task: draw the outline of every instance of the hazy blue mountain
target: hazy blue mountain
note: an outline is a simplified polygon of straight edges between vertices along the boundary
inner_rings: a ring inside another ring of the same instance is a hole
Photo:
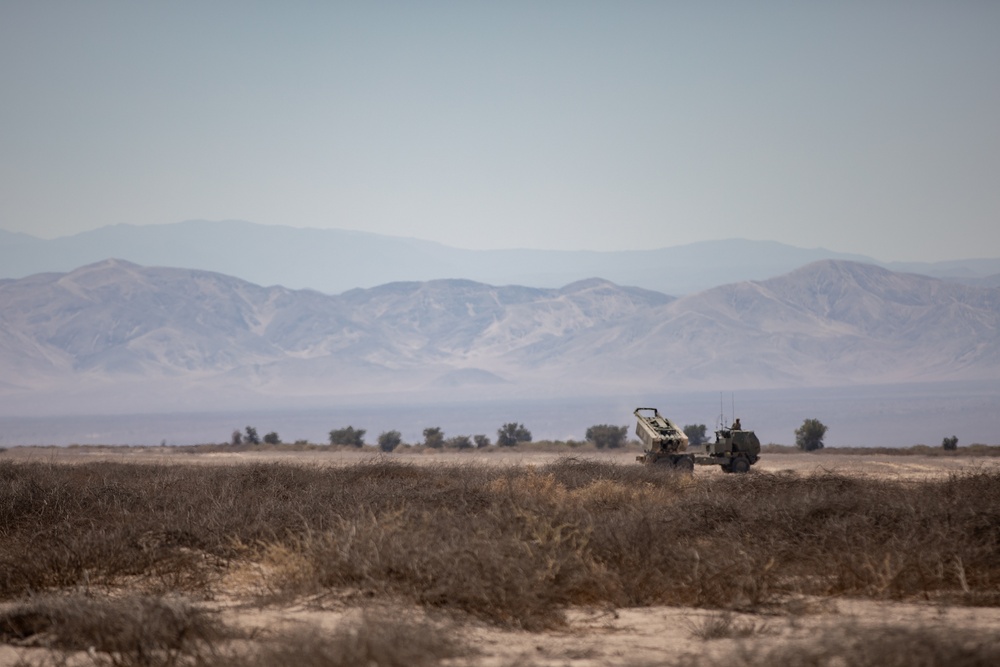
[[[1000,273],[996,273],[982,277],[956,276],[945,276],[944,279],[953,282],[964,284],[971,286],[984,287],[1000,288]]]
[[[225,408],[249,405],[301,405],[370,397],[406,396],[430,399],[578,396],[686,389],[700,390],[1000,379],[1000,289],[973,287],[853,262],[822,260],[774,279],[725,285],[677,299],[657,292],[590,278],[558,288],[495,286],[467,280],[399,282],[332,295],[280,287],[262,287],[230,276],[191,269],[146,268],[120,260],[108,260],[66,273],[39,274],[0,284],[0,392],[5,411],[45,410],[126,412]]]
[[[873,382],[880,383],[1000,378],[1000,291],[975,288],[918,275],[894,273],[871,265],[825,260],[773,279],[724,286],[677,300],[669,309],[687,318],[699,317],[701,338],[708,337],[712,344],[684,348],[695,358],[713,356],[714,363],[727,365],[741,382],[773,378],[775,386],[784,383],[843,385]]]
[[[259,285],[280,285],[293,289],[309,288],[332,294],[394,282],[464,279],[495,285],[519,285],[554,288],[598,275],[619,285],[631,285],[675,295],[687,294],[723,284],[776,277],[819,259],[840,259],[877,264],[872,258],[817,249],[802,249],[770,241],[728,240],[623,252],[518,250],[480,251],[463,250],[425,241],[340,230],[302,229],[234,221],[192,221],[148,226],[117,225],[49,241],[0,231],[0,278],[19,278],[42,272],[64,272],[109,258],[118,258],[146,266],[167,266],[213,271],[241,278]],[[891,265],[887,268],[973,282],[1000,271],[1000,259],[936,263]]]

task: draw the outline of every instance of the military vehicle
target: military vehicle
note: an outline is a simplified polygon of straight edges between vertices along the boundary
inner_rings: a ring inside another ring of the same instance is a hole
[[[674,422],[660,414],[656,408],[635,408],[634,413],[637,420],[636,434],[647,448],[636,460],[647,465],[661,465],[677,471],[692,472],[695,465],[719,465],[726,473],[746,473],[759,458],[760,442],[754,432],[742,429],[738,419],[730,428],[720,428],[715,431],[715,441],[691,446],[688,438]]]

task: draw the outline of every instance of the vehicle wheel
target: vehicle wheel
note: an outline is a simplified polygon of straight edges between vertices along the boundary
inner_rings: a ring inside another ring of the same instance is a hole
[[[746,458],[742,457],[738,457],[733,459],[732,463],[730,465],[732,472],[737,473],[747,473],[750,469],[750,462]]]
[[[724,473],[732,473],[733,471],[731,466],[727,464],[722,464],[720,467]]]

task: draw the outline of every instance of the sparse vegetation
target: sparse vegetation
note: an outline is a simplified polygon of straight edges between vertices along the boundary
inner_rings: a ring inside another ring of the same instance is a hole
[[[211,644],[227,635],[225,629],[208,614],[182,601],[148,596],[128,596],[115,599],[101,599],[76,593],[62,596],[49,595],[37,597],[0,613],[0,642],[31,643],[48,648],[72,651],[89,651],[107,656],[106,664],[126,666],[176,665],[182,655],[201,656]]]
[[[228,657],[216,656],[204,667],[269,667],[277,665],[292,665],[300,667],[427,667],[440,664],[443,660],[471,654],[471,649],[461,644],[444,628],[424,620],[414,620],[391,615],[385,611],[365,611],[359,619],[350,619],[342,623],[332,632],[300,632],[278,638],[251,652],[238,652]],[[204,661],[199,661],[195,667],[202,667]]]
[[[795,438],[796,446],[803,451],[814,451],[822,449],[824,446],[823,440],[828,429],[829,428],[817,419],[813,418],[809,419],[805,419],[801,427],[795,430]]]
[[[440,664],[441,660],[473,654],[473,650],[453,638],[446,624],[390,615],[387,609],[364,610],[355,618],[348,618],[328,633],[304,630],[269,638],[253,644],[242,642],[220,651],[218,642],[241,635],[219,623],[214,616],[180,600],[149,596],[99,597],[77,594],[40,596],[0,612],[0,642],[50,649],[51,660],[40,664],[75,664],[56,651],[87,652],[96,665],[120,667],[170,667],[183,664],[195,667],[269,667],[273,665],[293,665],[304,667],[330,667],[364,665],[371,667],[421,667]],[[39,664],[34,661],[24,661],[17,664]]]
[[[145,590],[209,592],[230,564],[247,561],[266,564],[267,586],[275,593],[299,594],[343,588],[402,598],[428,607],[458,610],[500,625],[536,629],[560,624],[562,610],[571,605],[685,605],[721,609],[755,609],[778,605],[787,594],[860,596],[881,599],[951,600],[966,604],[999,605],[1000,471],[981,470],[918,484],[828,475],[807,478],[759,473],[743,476],[671,476],[646,467],[567,459],[543,466],[410,465],[388,460],[331,468],[273,464],[198,466],[100,462],[74,465],[0,462],[0,599],[47,591],[141,579]]]
[[[610,449],[624,446],[627,436],[627,427],[623,426],[616,426],[605,424],[590,426],[585,433],[585,437],[587,441],[594,443],[597,448],[602,449],[606,448]]]

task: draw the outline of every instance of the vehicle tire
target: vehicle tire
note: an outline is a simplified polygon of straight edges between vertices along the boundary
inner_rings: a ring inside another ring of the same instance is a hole
[[[735,473],[747,473],[750,469],[750,464],[749,460],[743,457],[735,457],[730,465],[731,471]]]
[[[720,467],[724,473],[731,473],[733,472],[732,467],[728,464],[722,464]]]

